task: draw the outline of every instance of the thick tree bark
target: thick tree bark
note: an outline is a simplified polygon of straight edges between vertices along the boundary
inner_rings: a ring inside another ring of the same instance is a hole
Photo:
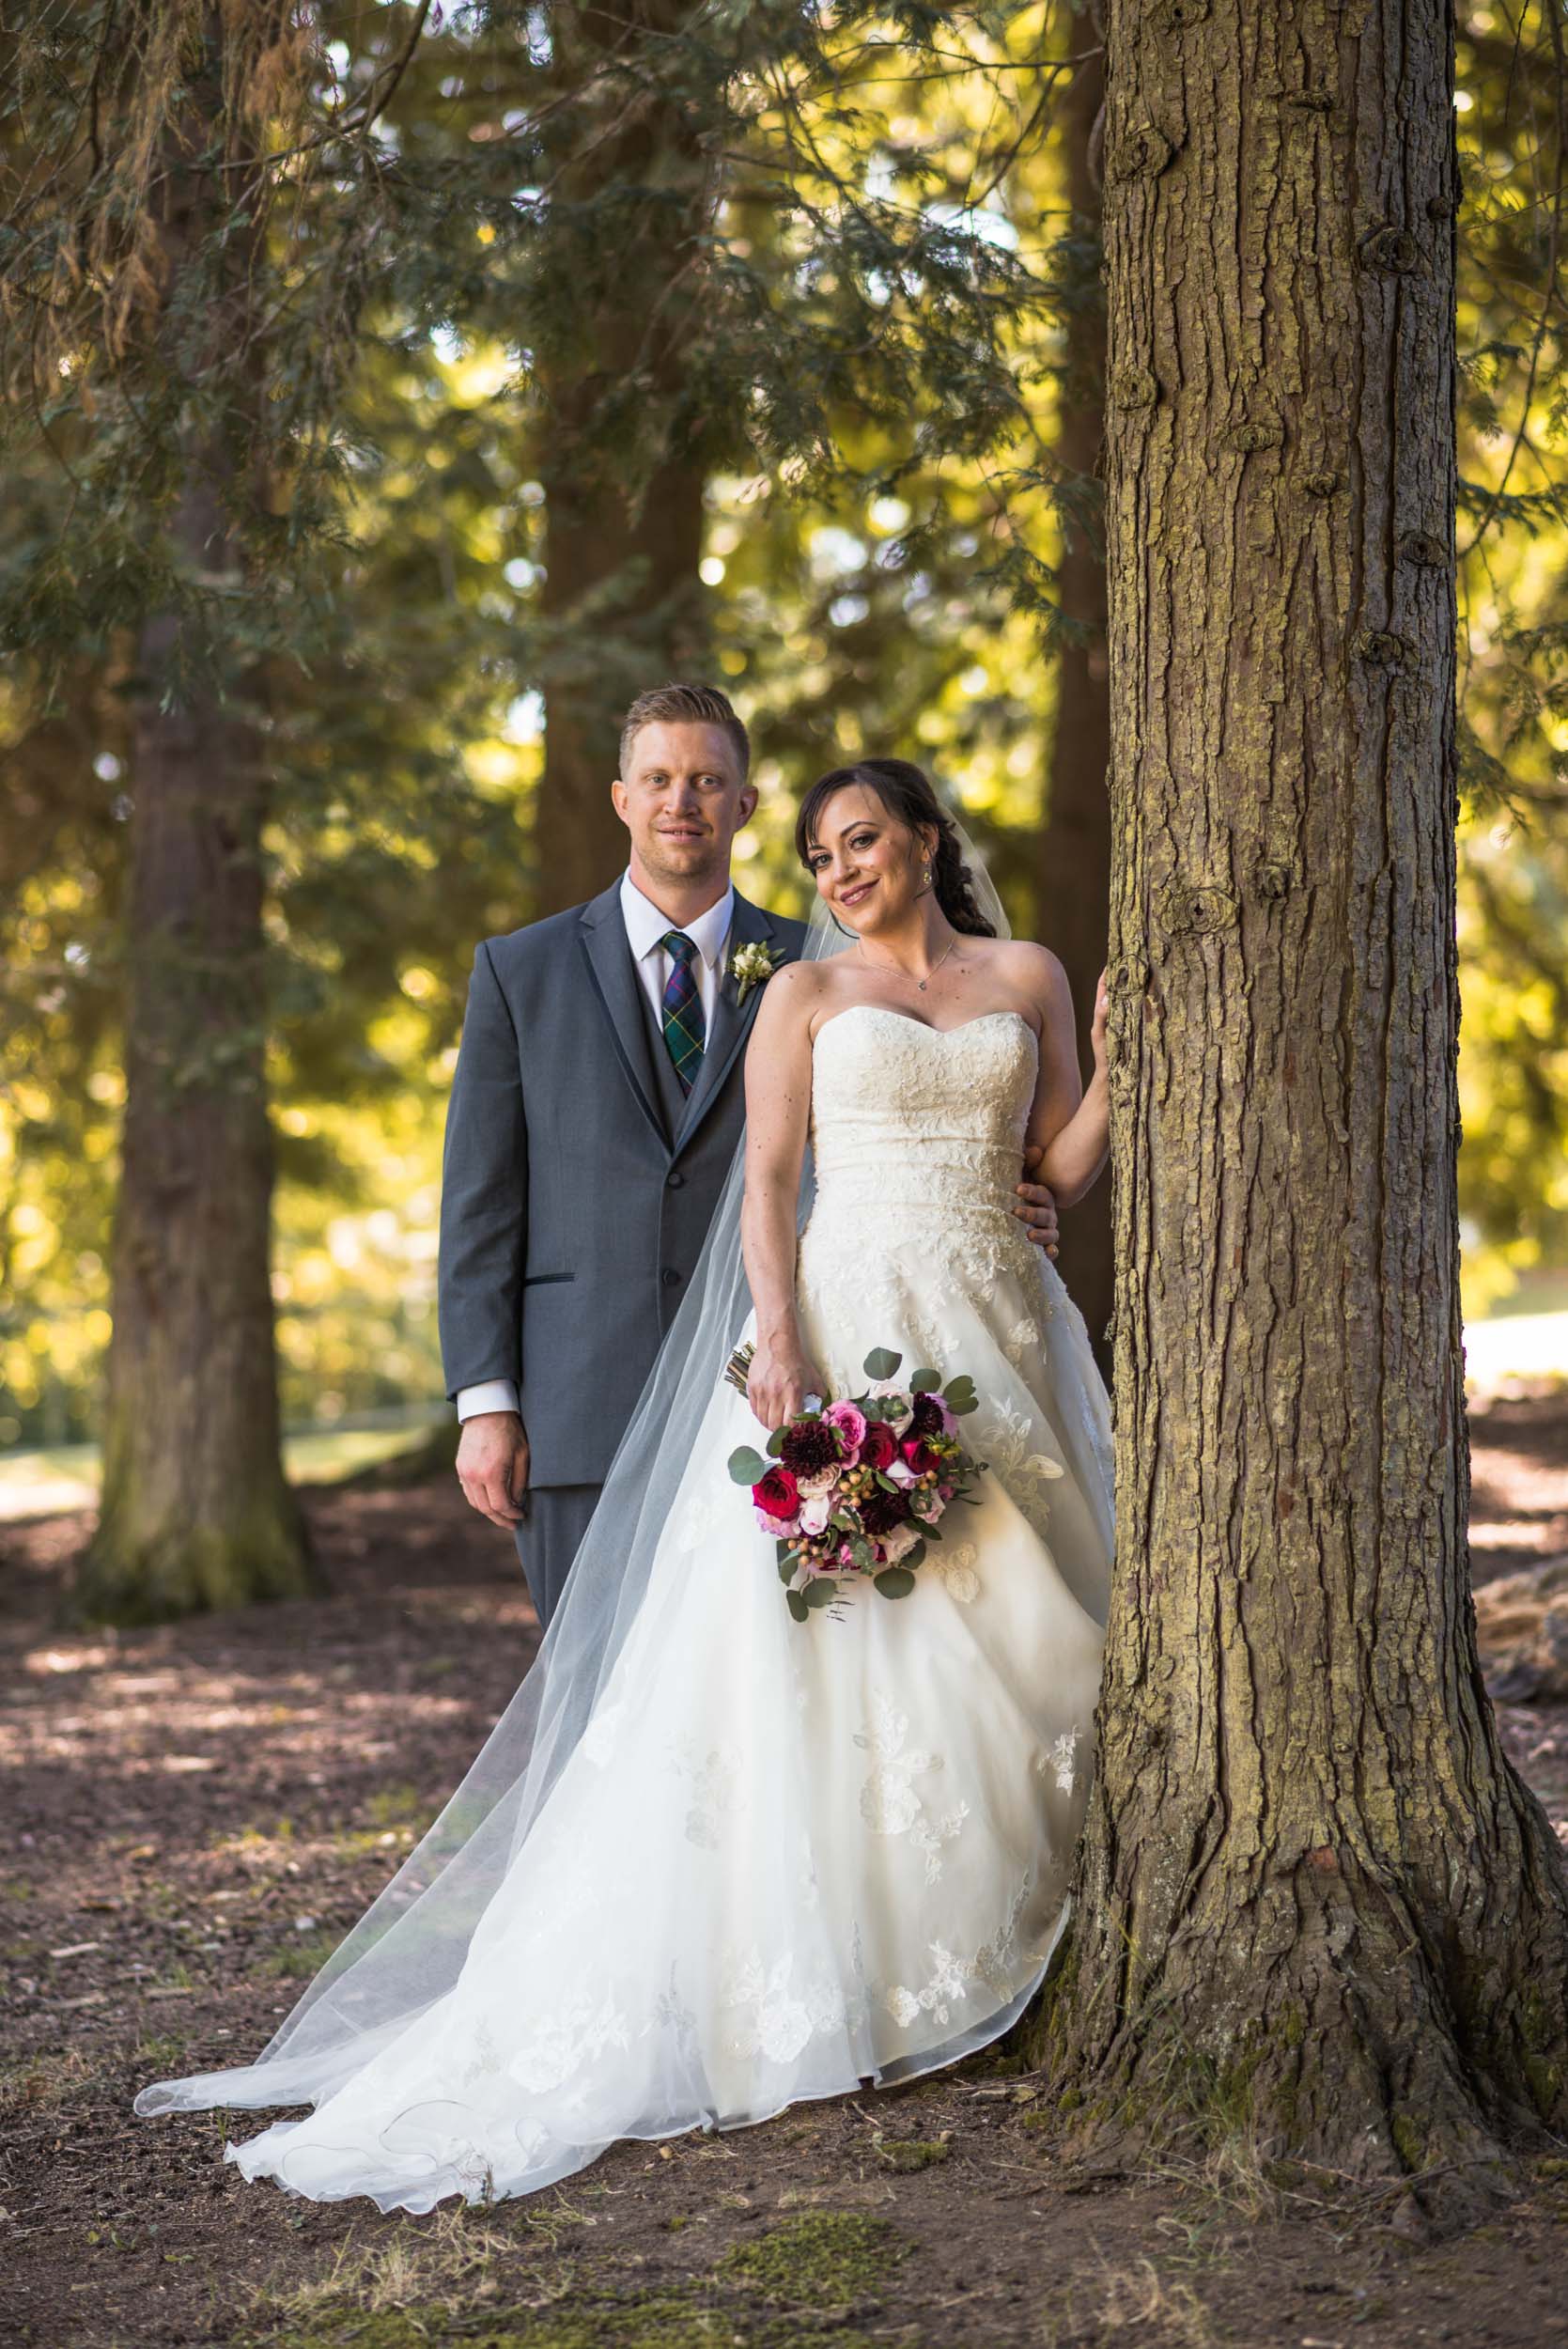
[[[1250,0],[1110,0],[1106,202],[1110,345],[1108,474],[1115,866],[1112,897],[1118,1562],[1076,1937],[1042,2029],[1102,2139],[1189,2119],[1237,2124],[1350,2178],[1405,2180],[1421,2204],[1466,2207],[1508,2183],[1504,2148],[1568,2128],[1568,1899],[1556,1839],[1502,1753],[1477,1665],[1466,1543],[1467,1484],[1455,1212],[1453,150],[1452,18],[1388,0],[1285,17]]]
[[[101,1517],[78,1578],[78,1604],[91,1616],[141,1621],[305,1591],[314,1579],[302,1521],[281,1469],[269,1259],[272,1147],[264,1079],[266,1029],[261,836],[265,793],[256,732],[187,638],[190,617],[174,608],[150,614],[142,633],[133,702],[125,1114],[116,1229]],[[222,146],[223,22],[213,9],[184,118],[171,135],[162,234],[167,301],[179,303],[180,276],[225,199],[205,159]],[[172,528],[179,565],[189,580],[242,585],[242,564],[224,494],[244,459],[229,424],[188,440]]]
[[[1096,497],[1092,517],[1068,522],[1057,583],[1062,609],[1088,631],[1081,641],[1061,646],[1046,799],[1046,819],[1039,841],[1035,873],[1037,936],[1060,956],[1071,983],[1083,1066],[1092,1066],[1090,1036],[1098,976],[1106,962],[1110,866],[1109,777],[1110,745],[1105,566],[1100,506]],[[1089,257],[1083,305],[1074,322],[1072,372],[1062,387],[1055,447],[1063,465],[1097,489],[1104,428],[1105,313],[1099,275]],[[1107,1333],[1114,1304],[1110,1186],[1103,1181],[1076,1207],[1063,1213],[1061,1267],[1108,1376],[1111,1365]],[[1095,57],[1076,70],[1059,120],[1071,210],[1084,229],[1098,223],[1101,197],[1096,156],[1091,151],[1105,86],[1101,62]]]
[[[699,579],[706,481],[698,414],[683,382],[683,350],[701,285],[696,241],[710,199],[707,166],[680,98],[656,79],[635,101],[617,80],[567,118],[582,158],[562,172],[561,200],[600,223],[578,288],[574,331],[540,370],[546,401],[539,471],[545,493],[546,577],[540,604],[549,637],[545,762],[535,828],[539,913],[579,902],[602,889],[625,862],[626,835],[611,803],[620,715],[640,690],[700,672],[708,643],[705,595]],[[679,31],[691,0],[644,0],[615,12],[586,7],[557,14],[557,65],[568,86],[589,86],[609,61]],[[613,112],[613,132],[598,117]]]

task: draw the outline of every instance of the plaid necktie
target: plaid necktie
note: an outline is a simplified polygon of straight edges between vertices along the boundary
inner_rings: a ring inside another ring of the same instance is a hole
[[[701,1066],[705,1046],[705,1019],[699,988],[691,967],[697,950],[692,940],[682,931],[671,930],[660,941],[671,961],[670,974],[663,992],[661,1009],[663,1036],[683,1092],[689,1094]]]

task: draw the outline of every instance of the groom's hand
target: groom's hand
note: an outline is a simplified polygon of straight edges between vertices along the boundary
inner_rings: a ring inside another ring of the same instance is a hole
[[[531,1453],[521,1417],[514,1411],[478,1413],[463,1423],[457,1457],[457,1474],[468,1502],[497,1526],[510,1528],[523,1519]]]
[[[1058,1253],[1059,1225],[1054,1194],[1048,1188],[1027,1179],[1038,1167],[1044,1156],[1044,1150],[1036,1144],[1025,1151],[1023,1170],[1025,1177],[1017,1187],[1019,1205],[1015,1211],[1023,1222],[1030,1240],[1044,1248],[1048,1258],[1055,1259]]]

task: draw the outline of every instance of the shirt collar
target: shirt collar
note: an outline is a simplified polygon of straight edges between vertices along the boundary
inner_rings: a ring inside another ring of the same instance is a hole
[[[704,961],[714,967],[720,961],[732,922],[735,893],[731,883],[717,903],[694,920],[682,925],[675,924],[636,886],[628,871],[621,879],[620,901],[628,937],[634,958],[640,961],[659,947],[670,929],[679,927],[691,939]]]

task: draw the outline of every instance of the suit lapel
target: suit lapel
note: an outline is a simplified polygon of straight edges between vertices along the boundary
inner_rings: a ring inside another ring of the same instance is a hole
[[[662,1145],[668,1150],[670,1139],[660,1109],[657,1085],[648,1059],[647,1028],[638,992],[639,983],[621,911],[618,882],[584,907],[580,921],[579,936],[592,982],[607,1016],[618,1057],[632,1092]]]
[[[751,987],[742,1003],[731,968],[736,948],[752,942],[772,946],[776,959],[784,959],[780,933],[768,914],[737,893],[721,982],[701,1069],[686,1104],[686,1112],[674,1139],[676,1154],[691,1140],[714,1103],[749,1033],[763,988],[760,984]]]

